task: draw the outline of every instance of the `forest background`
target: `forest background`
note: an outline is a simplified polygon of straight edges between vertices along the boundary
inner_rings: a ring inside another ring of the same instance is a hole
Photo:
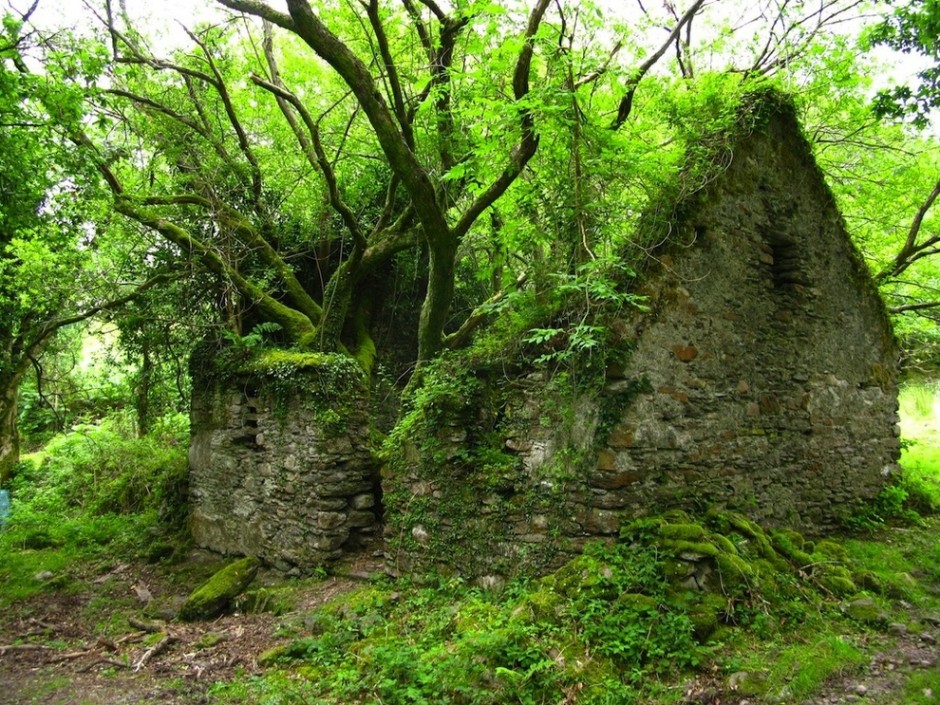
[[[937,2],[892,5],[844,0],[737,3],[724,1],[612,7],[586,2],[364,2],[288,3],[288,13],[257,2],[228,0],[178,19],[143,17],[131,2],[73,3],[60,13],[37,3],[5,11],[0,88],[2,208],[0,219],[0,477],[8,477],[19,456],[21,432],[30,447],[81,419],[91,420],[114,408],[133,409],[133,423],[143,436],[163,414],[187,409],[187,361],[196,340],[245,347],[273,344],[303,351],[346,353],[368,377],[399,389],[418,364],[469,342],[475,329],[492,318],[511,319],[507,335],[530,344],[529,356],[551,362],[601,349],[607,332],[597,307],[643,305],[623,289],[662,231],[652,222],[670,217],[668,203],[701,187],[733,155],[721,152],[721,135],[738,128],[740,96],[770,84],[792,94],[821,167],[892,314],[910,372],[930,367],[936,344],[938,148],[929,113],[937,101]],[[106,367],[84,374],[79,363],[90,331],[110,330]],[[574,296],[584,300],[563,322],[554,314]]]

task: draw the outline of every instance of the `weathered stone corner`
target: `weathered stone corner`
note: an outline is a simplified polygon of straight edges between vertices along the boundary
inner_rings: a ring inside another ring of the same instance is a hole
[[[380,509],[377,470],[369,445],[368,393],[361,384],[349,384],[340,389],[322,389],[323,379],[318,369],[292,371],[294,385],[286,390],[271,384],[264,374],[208,375],[196,381],[192,404],[192,435],[190,451],[191,529],[196,545],[226,554],[256,556],[268,564],[285,571],[307,571],[355,549],[374,537]]]

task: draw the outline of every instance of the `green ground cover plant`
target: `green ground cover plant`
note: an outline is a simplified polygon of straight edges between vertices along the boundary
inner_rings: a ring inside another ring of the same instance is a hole
[[[151,560],[169,556],[181,539],[185,518],[188,427],[183,416],[176,415],[163,419],[149,435],[139,439],[118,415],[95,425],[83,425],[53,438],[40,452],[24,458],[15,469],[10,485],[11,513],[0,534],[0,606],[5,607],[43,591],[67,589],[73,572],[89,561]]]

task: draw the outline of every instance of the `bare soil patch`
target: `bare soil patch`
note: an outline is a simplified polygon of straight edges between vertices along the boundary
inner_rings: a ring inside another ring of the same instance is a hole
[[[90,705],[198,703],[208,702],[208,691],[214,683],[260,672],[257,656],[290,638],[278,635],[278,624],[286,617],[268,613],[227,615],[209,622],[183,624],[170,619],[174,609],[194,586],[177,583],[172,575],[145,565],[122,565],[105,573],[71,582],[68,592],[50,591],[18,605],[14,614],[0,616],[0,705]],[[306,611],[357,587],[374,566],[360,565],[352,573],[358,577],[332,577],[319,581],[301,581],[291,599],[297,611]],[[261,582],[276,577],[261,575]]]

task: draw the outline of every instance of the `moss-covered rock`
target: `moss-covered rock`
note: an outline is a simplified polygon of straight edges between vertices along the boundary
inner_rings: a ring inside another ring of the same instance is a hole
[[[687,512],[681,509],[669,509],[662,513],[662,519],[671,524],[690,524],[693,520]]]
[[[857,593],[858,588],[854,582],[848,577],[835,573],[826,573],[818,577],[818,582],[823,588],[840,597],[846,597]]]
[[[668,583],[674,583],[680,582],[685,580],[694,574],[695,570],[694,564],[678,558],[665,558],[662,563],[663,567],[663,574]]]
[[[847,616],[860,623],[872,626],[882,627],[887,625],[888,619],[885,613],[872,598],[865,596],[860,596],[844,605],[844,611]]]
[[[749,588],[753,582],[755,574],[751,565],[740,557],[730,554],[719,554],[716,559],[720,580],[720,585],[723,592],[734,592]]]
[[[848,559],[848,553],[844,546],[832,540],[827,539],[816,542],[814,553],[819,554],[832,561],[840,563],[845,563]]]
[[[692,523],[683,523],[679,524],[666,524],[660,527],[660,535],[665,539],[674,541],[695,542],[704,542],[706,535],[705,529],[701,525]]]
[[[743,536],[753,538],[763,533],[759,526],[742,514],[737,512],[721,510],[712,510],[708,513],[707,518],[712,525],[720,532],[724,534],[729,534],[735,532],[739,533]]]
[[[806,553],[804,549],[805,543],[801,535],[794,531],[775,531],[771,533],[771,542],[776,551],[800,566],[812,564],[813,560],[810,554]]]
[[[857,583],[859,587],[865,590],[882,595],[886,594],[886,583],[879,575],[872,571],[866,570],[858,571],[853,574],[853,580]]]
[[[512,618],[526,622],[550,621],[558,618],[564,609],[564,601],[558,593],[547,587],[542,587],[526,595],[512,614]]]
[[[708,538],[720,551],[736,555],[738,554],[737,548],[733,542],[725,536],[717,533],[709,534]]]
[[[768,688],[769,674],[765,671],[740,671],[731,675],[729,679],[729,688],[733,691],[741,695],[754,697],[764,694]]]
[[[918,581],[908,573],[900,572],[894,572],[878,573],[868,570],[855,572],[852,576],[853,580],[863,589],[891,599],[901,599],[912,600],[918,589]]]
[[[680,557],[686,560],[699,560],[709,557],[713,558],[718,556],[720,551],[714,544],[703,541],[671,540],[664,540],[660,543],[662,547],[669,550],[675,556]]]
[[[552,574],[543,578],[543,583],[548,587],[559,593],[571,597],[578,595],[585,596],[600,596],[611,592],[612,588],[610,580],[614,574],[610,566],[591,556],[582,555],[573,559]]]
[[[626,525],[621,527],[620,534],[620,539],[628,541],[640,540],[655,536],[659,536],[662,528],[667,525],[667,521],[661,516],[653,516],[635,520]]]
[[[254,578],[260,563],[256,558],[249,557],[233,562],[219,571],[190,595],[180,609],[178,617],[184,621],[195,621],[215,618],[224,612],[236,597],[244,591]]]
[[[616,603],[633,611],[640,612],[656,612],[659,606],[657,600],[650,596],[639,593],[630,592],[621,594],[617,599]]]
[[[727,599],[721,594],[691,590],[672,590],[667,595],[667,602],[669,606],[678,610],[687,615],[692,623],[694,636],[701,643],[706,642],[716,631],[720,624],[727,606]]]

